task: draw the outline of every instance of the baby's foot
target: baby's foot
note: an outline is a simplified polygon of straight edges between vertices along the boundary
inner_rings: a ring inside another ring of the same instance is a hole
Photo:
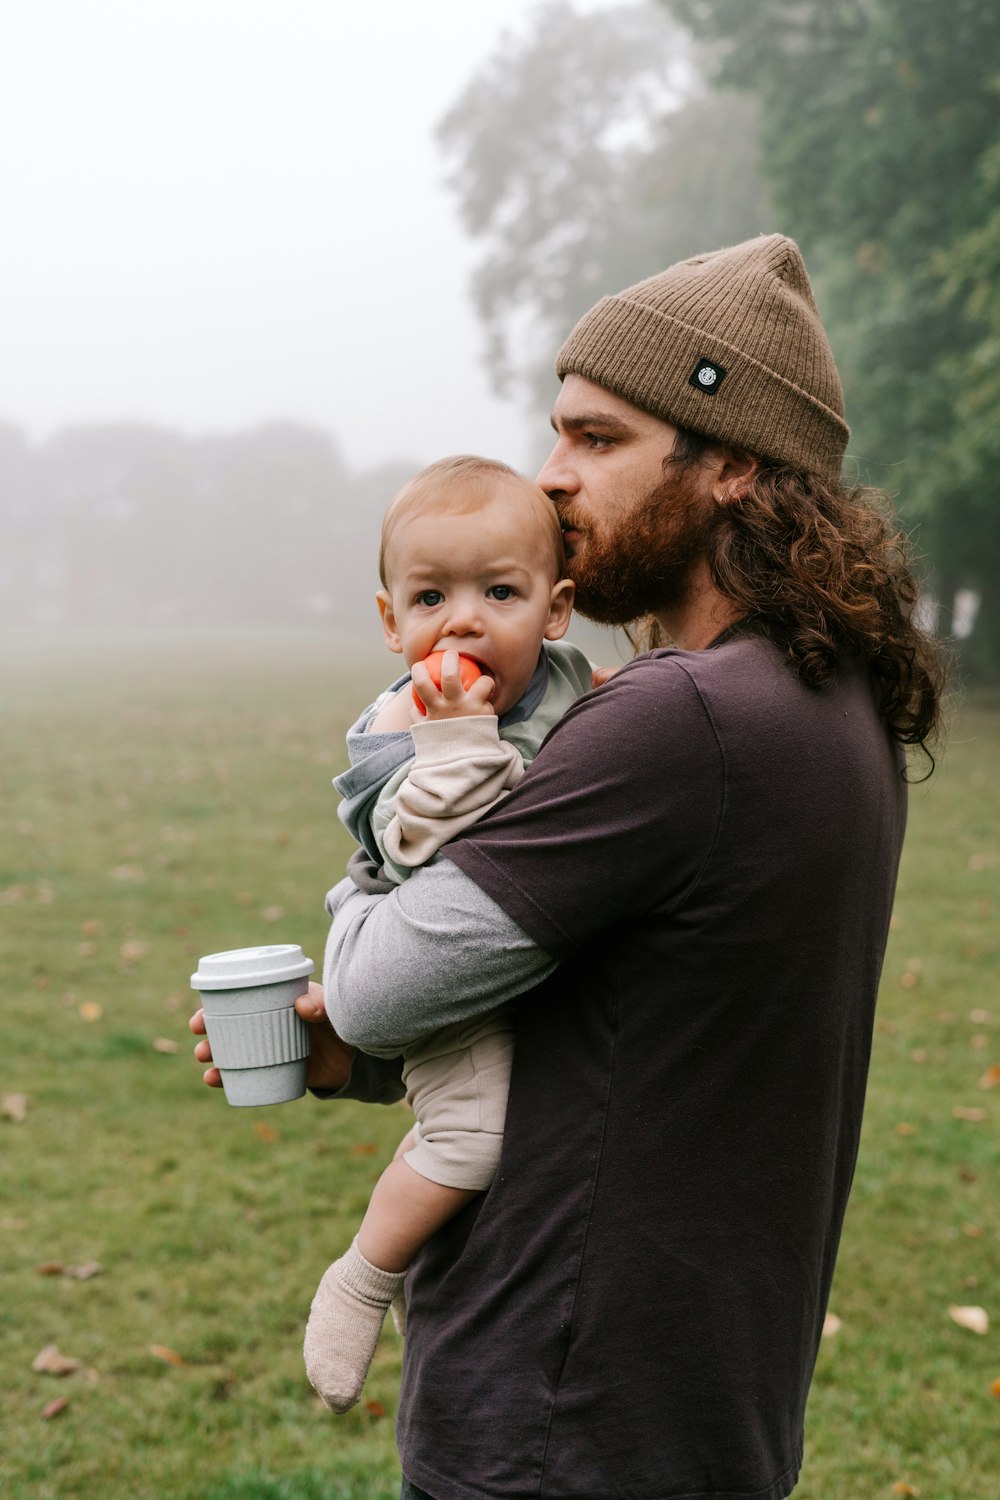
[[[344,1413],[358,1401],[369,1370],[387,1309],[403,1285],[404,1273],[387,1272],[370,1264],[360,1253],[355,1240],[346,1254],[326,1270],[313,1300],[304,1340],[305,1365],[311,1384],[331,1410]]]

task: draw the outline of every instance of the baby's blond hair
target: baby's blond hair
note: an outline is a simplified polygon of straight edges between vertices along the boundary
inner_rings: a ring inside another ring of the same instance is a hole
[[[410,479],[393,498],[383,517],[379,557],[379,572],[383,587],[389,588],[387,560],[389,545],[398,525],[413,514],[440,511],[461,514],[473,512],[494,502],[502,492],[525,501],[547,546],[551,549],[553,582],[566,576],[566,560],[561,530],[555,507],[537,484],[502,462],[470,455],[457,455],[432,463]]]

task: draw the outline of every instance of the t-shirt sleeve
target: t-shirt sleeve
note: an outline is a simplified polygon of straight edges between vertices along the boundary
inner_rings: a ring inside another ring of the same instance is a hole
[[[585,696],[561,719],[518,787],[480,822],[441,851],[474,881],[540,946],[560,959],[599,932],[654,906],[669,911],[693,888],[712,853],[724,813],[725,771],[723,754],[709,712],[680,658],[668,652],[632,662],[601,688]]]

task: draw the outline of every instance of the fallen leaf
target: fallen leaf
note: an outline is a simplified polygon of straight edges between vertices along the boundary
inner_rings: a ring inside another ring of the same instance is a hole
[[[260,1123],[255,1126],[255,1134],[262,1140],[269,1143],[276,1142],[279,1138],[279,1133],[273,1126],[267,1123]]]
[[[103,1008],[101,1004],[93,1001],[83,1002],[79,1007],[79,1013],[82,1019],[87,1022],[95,1022],[101,1019],[103,1015]]]
[[[999,1378],[993,1382],[991,1386],[991,1391],[994,1396],[1000,1398],[1000,1378]]]
[[[68,1265],[59,1261],[49,1261],[38,1264],[35,1268],[36,1274],[45,1276],[64,1275],[75,1279],[86,1280],[102,1272],[103,1268],[98,1262],[92,1261],[79,1265]]]
[[[936,1017],[939,1023],[944,1024],[950,1024],[954,1019],[953,1013],[949,1011],[944,1010],[938,1012]]]
[[[63,1355],[56,1344],[49,1344],[35,1358],[32,1363],[32,1370],[36,1373],[43,1373],[58,1376],[65,1376],[80,1368],[81,1361],[71,1357]]]
[[[363,1155],[368,1155],[375,1154],[377,1150],[376,1144],[365,1142],[353,1143],[351,1147],[352,1154]]]
[[[917,1064],[925,1064],[928,1058],[928,1053],[926,1049],[920,1048],[913,1050],[911,1054],[912,1061]]]
[[[918,1488],[904,1481],[897,1481],[893,1486],[893,1494],[906,1497],[919,1497],[921,1492]]]
[[[18,1123],[23,1122],[26,1117],[29,1097],[21,1093],[8,1093],[0,1097],[0,1115]]]
[[[153,1047],[158,1053],[165,1054],[176,1054],[179,1050],[179,1043],[171,1039],[160,1037],[156,1037],[153,1042]]]
[[[987,1113],[985,1109],[977,1107],[970,1107],[957,1105],[953,1107],[952,1114],[954,1118],[967,1121],[976,1122],[982,1122],[986,1117]]]
[[[95,918],[91,918],[82,923],[80,929],[82,936],[89,938],[95,937],[99,934],[101,926],[100,921]]]
[[[907,971],[902,974],[899,979],[900,986],[906,988],[911,988],[916,986],[919,981],[919,975],[911,971]]]
[[[366,1410],[372,1417],[377,1418],[384,1417],[386,1413],[384,1405],[380,1402],[374,1400],[366,1402]]]
[[[146,944],[137,940],[131,940],[125,942],[120,949],[120,955],[125,964],[136,964],[143,958],[146,952]]]
[[[915,1135],[918,1131],[918,1127],[912,1123],[906,1122],[901,1122],[894,1127],[896,1134],[905,1137],[909,1137]]]
[[[979,1080],[979,1088],[985,1090],[993,1088],[1000,1083],[1000,1064],[995,1064],[990,1066]]]
[[[988,1033],[976,1033],[971,1036],[969,1040],[970,1049],[980,1051],[986,1050],[991,1045],[991,1039]]]
[[[985,1309],[977,1305],[961,1306],[950,1305],[948,1309],[949,1315],[954,1322],[959,1326],[978,1335],[986,1335],[989,1329],[989,1316]]]
[[[825,1316],[821,1335],[825,1338],[833,1337],[839,1332],[842,1326],[842,1321],[839,1316],[831,1312],[827,1312]]]
[[[186,1366],[188,1362],[174,1350],[166,1346],[155,1344],[149,1346],[149,1353],[158,1359],[174,1367],[181,1367]]]
[[[266,907],[261,910],[260,915],[265,922],[272,923],[281,920],[284,915],[284,908],[277,905],[272,905]]]
[[[967,1237],[975,1239],[982,1238],[983,1234],[982,1228],[973,1224],[968,1224],[963,1226],[962,1233]]]
[[[65,1274],[75,1279],[82,1280],[88,1280],[102,1273],[104,1268],[97,1261],[90,1261],[79,1265],[67,1266]]]
[[[68,1398],[61,1397],[54,1400],[47,1404],[43,1409],[41,1413],[42,1419],[49,1420],[57,1416],[69,1407],[70,1403]]]
[[[991,1013],[983,1009],[973,1009],[969,1015],[969,1019],[972,1024],[979,1025],[989,1025],[993,1022]]]

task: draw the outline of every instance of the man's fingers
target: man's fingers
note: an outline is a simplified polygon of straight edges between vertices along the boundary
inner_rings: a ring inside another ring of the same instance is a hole
[[[323,985],[315,982],[310,982],[306,993],[298,997],[295,1002],[295,1008],[299,1016],[308,1023],[312,1024],[327,1020],[324,999]]]
[[[206,1035],[206,1027],[203,1008],[199,1008],[189,1019],[188,1025],[190,1030],[196,1035]]]

